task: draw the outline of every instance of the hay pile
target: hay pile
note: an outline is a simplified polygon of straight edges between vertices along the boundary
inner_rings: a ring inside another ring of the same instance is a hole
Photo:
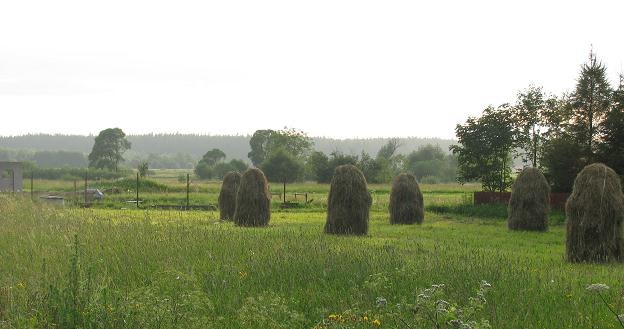
[[[419,186],[414,175],[406,173],[402,173],[394,179],[390,196],[389,211],[391,224],[405,224],[422,223],[424,218],[423,196],[419,188]]]
[[[568,260],[572,262],[601,262],[614,260],[623,261],[624,244],[622,228],[624,217],[624,196],[621,189],[620,178],[612,169],[602,164],[597,163],[586,166],[576,177],[572,193],[566,203],[567,234],[566,239],[566,255]]]
[[[326,233],[335,234],[346,234],[363,235],[367,234],[368,230],[369,211],[372,201],[367,185],[365,177],[359,169],[352,165],[341,165],[336,168],[331,183],[328,199],[328,207],[327,220],[324,229]]]
[[[526,167],[517,178],[512,187],[511,197],[508,206],[508,228],[512,230],[546,231],[548,228],[548,216],[550,209],[550,187],[545,177],[537,168]]]
[[[251,168],[243,173],[236,197],[236,205],[234,217],[235,224],[239,226],[267,226],[270,219],[270,207],[271,195],[268,189],[268,185],[265,175],[260,169],[255,168]]]
[[[241,174],[237,172],[229,172],[225,174],[223,180],[222,185],[218,199],[218,201],[220,212],[220,220],[233,220],[236,206],[236,196],[241,179]]]

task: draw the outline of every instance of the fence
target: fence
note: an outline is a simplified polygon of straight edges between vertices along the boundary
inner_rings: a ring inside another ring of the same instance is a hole
[[[84,183],[78,180],[57,180],[37,179],[36,175],[32,173],[27,177],[20,178],[20,184],[23,180],[24,188],[18,191],[5,191],[13,195],[20,196],[59,205],[67,204],[82,207],[90,207],[94,204],[102,201],[106,194],[107,198],[106,205],[115,204],[122,207],[129,206],[139,208],[147,208],[141,196],[146,193],[143,190],[143,180],[137,172],[135,182],[132,187],[132,191],[122,188],[114,187],[116,180],[107,180],[103,181],[98,177],[91,177],[88,169],[84,174]],[[184,197],[182,201],[178,199],[176,204],[151,204],[148,208],[187,210],[217,210],[216,204],[195,204],[191,202],[191,187],[190,174],[186,174],[186,185],[184,191],[177,190],[179,194],[184,193]],[[165,188],[164,192],[169,196],[169,192]],[[156,202],[164,199],[154,198]],[[106,190],[101,186],[109,186]],[[132,182],[132,179],[124,179],[128,181]]]
[[[483,191],[479,192],[474,192],[474,205],[483,204],[507,204],[511,196],[511,192],[488,192]],[[556,209],[564,209],[569,193],[550,193],[550,204],[551,208]]]

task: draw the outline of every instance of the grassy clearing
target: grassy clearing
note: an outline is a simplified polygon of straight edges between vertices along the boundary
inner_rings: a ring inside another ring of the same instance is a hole
[[[139,198],[145,208],[154,205],[175,205],[182,206],[186,205],[186,182],[180,182],[171,178],[171,175],[175,176],[179,171],[164,171],[140,183],[140,193]],[[472,203],[472,192],[480,190],[480,186],[473,184],[460,185],[455,184],[420,184],[425,200],[425,205],[452,205]],[[296,183],[287,185],[287,201],[296,202],[303,204],[297,211],[324,211],[327,207],[328,184],[318,184],[317,183]],[[95,208],[120,209],[134,206],[126,201],[136,200],[136,183],[134,179],[123,179],[121,180],[94,180],[89,183],[89,187],[104,190],[115,188],[120,194],[106,193],[104,201],[93,203]],[[84,181],[76,181],[76,191],[73,181],[51,180],[35,180],[35,189],[37,195],[63,195],[69,203],[84,202]],[[216,205],[221,185],[220,181],[191,181],[189,191],[189,205]],[[390,184],[368,184],[373,201],[371,210],[385,212],[388,208],[390,188]],[[276,209],[281,202],[283,189],[282,184],[270,184],[269,188],[273,195],[273,205]],[[309,204],[303,205],[305,197],[300,194],[295,197],[295,193],[307,193]],[[30,188],[29,182],[24,182],[26,189]]]
[[[612,287],[605,296],[616,310],[623,310],[624,267],[616,264],[592,265],[571,265],[564,261],[564,226],[556,225],[545,233],[507,231],[503,218],[480,219],[451,213],[439,214],[428,212],[422,226],[391,226],[385,211],[373,210],[369,237],[340,237],[321,234],[325,216],[323,211],[293,212],[275,212],[268,228],[240,228],[218,221],[218,212],[195,212],[89,209],[57,209],[41,207],[4,198],[0,204],[0,328],[40,328],[44,327],[119,328],[313,328],[337,313],[375,318],[385,328],[403,327],[396,317],[376,306],[376,299],[383,296],[390,305],[413,303],[420,289],[435,283],[446,283],[447,299],[462,304],[474,293],[481,279],[492,283],[485,309],[478,314],[497,328],[616,328],[616,321],[595,296],[587,293],[584,288],[590,283],[601,282]],[[361,328],[375,327],[372,321],[346,322],[339,325]]]

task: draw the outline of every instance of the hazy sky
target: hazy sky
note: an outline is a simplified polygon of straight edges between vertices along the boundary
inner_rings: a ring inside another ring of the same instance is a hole
[[[0,0],[0,136],[40,132],[89,134],[115,125],[128,133],[167,132],[188,132],[210,134],[246,134],[264,128],[298,127],[313,136],[350,137],[394,136],[453,137],[455,125],[480,112],[486,105],[514,101],[516,93],[533,82],[556,94],[573,89],[580,66],[586,59],[591,45],[608,68],[613,85],[624,64],[624,1],[318,1],[179,1]]]

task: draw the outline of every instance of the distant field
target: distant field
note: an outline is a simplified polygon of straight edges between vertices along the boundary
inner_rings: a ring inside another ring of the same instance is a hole
[[[509,232],[504,221],[504,207],[489,209],[482,218],[447,212],[427,212],[424,225],[417,226],[393,226],[388,223],[386,192],[375,192],[380,194],[373,209],[369,237],[345,237],[329,236],[322,233],[325,216],[321,203],[308,209],[280,212],[276,205],[268,228],[240,228],[218,221],[218,212],[57,208],[33,205],[27,200],[0,196],[0,328],[397,328],[409,328],[432,328],[417,321],[407,305],[413,304],[421,290],[439,282],[446,285],[444,299],[459,306],[466,305],[483,279],[492,284],[484,309],[476,312],[475,318],[488,320],[494,328],[616,328],[617,322],[596,296],[584,290],[588,284],[601,282],[611,286],[604,296],[614,309],[624,313],[624,267],[620,265],[570,265],[563,260],[565,227],[555,220],[548,233]],[[423,186],[425,201],[443,203],[450,207],[462,204],[461,196],[470,191],[470,186]],[[200,183],[194,202],[213,202],[218,183]],[[292,184],[293,191],[317,188],[320,201],[328,186],[312,184]],[[375,191],[387,191],[387,186],[370,186]]]
[[[145,208],[153,205],[186,205],[186,174],[191,174],[189,189],[189,205],[196,205],[217,204],[221,181],[205,181],[194,178],[191,170],[165,169],[167,170],[154,170],[152,175],[147,178],[150,182],[156,182],[159,186],[152,186],[142,180],[139,186],[140,193],[139,198]],[[105,199],[100,202],[95,202],[93,206],[99,208],[119,209],[131,206],[128,202],[136,199],[136,185],[135,178],[129,178],[123,181],[100,180],[96,177],[91,177],[88,184],[88,188],[97,188],[104,191],[114,187],[119,193],[105,193]],[[425,195],[426,202],[430,204],[447,204],[472,203],[472,193],[481,189],[479,184],[469,184],[461,185],[454,183],[447,184],[421,184],[421,189]],[[84,180],[40,180],[34,180],[34,189],[36,196],[55,195],[63,195],[68,203],[84,201]],[[305,183],[287,184],[286,199],[292,202],[298,202],[303,205],[305,198],[301,193],[307,193],[309,203],[302,208],[308,210],[325,210],[329,184]],[[373,196],[373,209],[383,210],[387,208],[391,185],[387,184],[368,184]],[[277,206],[282,201],[283,185],[278,183],[271,183],[270,189],[274,196],[273,203]],[[25,178],[24,182],[25,194],[29,193],[30,181]]]

